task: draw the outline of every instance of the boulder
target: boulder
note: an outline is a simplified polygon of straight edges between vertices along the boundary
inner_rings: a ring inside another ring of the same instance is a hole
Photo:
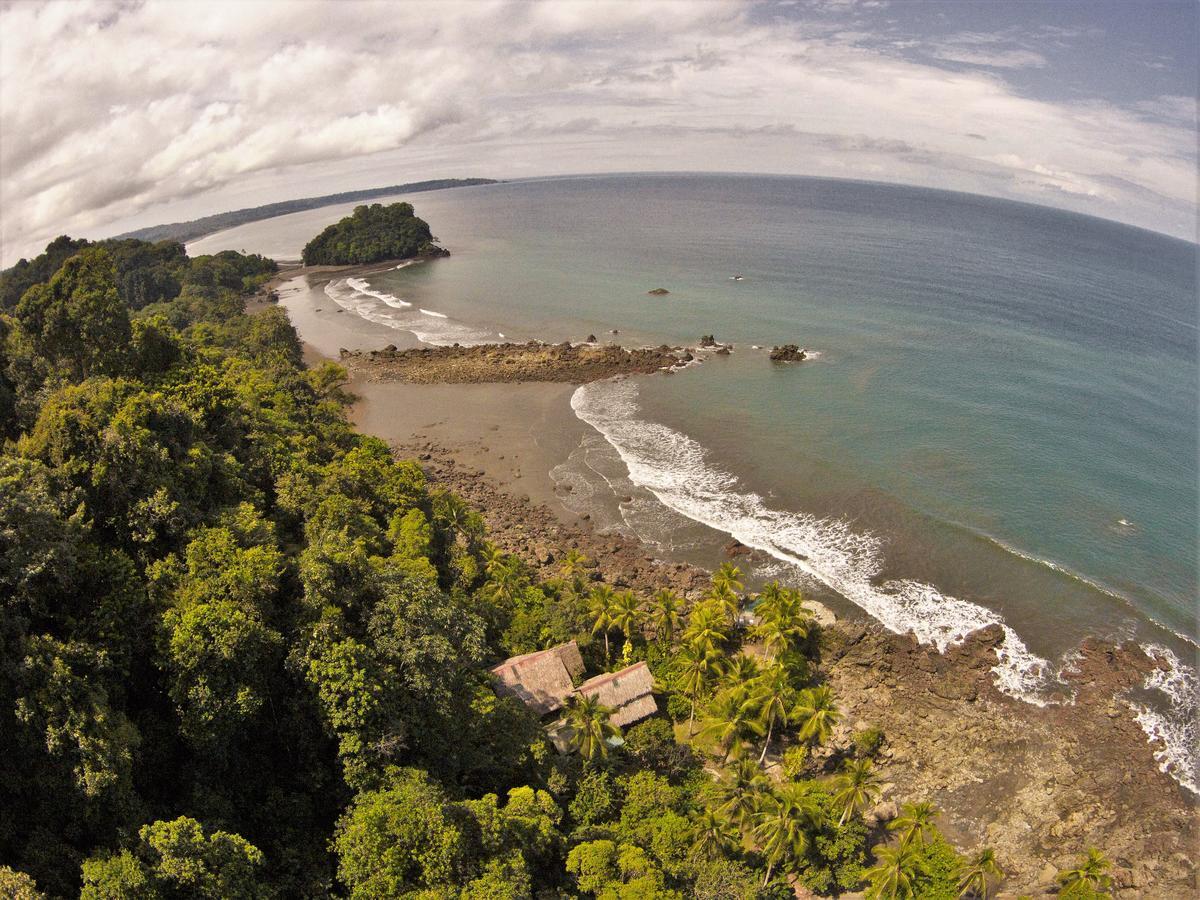
[[[768,357],[773,361],[804,361],[807,357],[806,351],[794,344],[785,344],[785,345],[773,347]]]
[[[667,289],[659,287],[648,291],[648,295],[655,296],[661,296],[666,295],[670,293]]]

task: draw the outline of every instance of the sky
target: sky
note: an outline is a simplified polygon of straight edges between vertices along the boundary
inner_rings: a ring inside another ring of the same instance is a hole
[[[0,1],[0,266],[35,254],[57,234],[92,237],[280,200],[438,177],[518,178],[592,172],[717,171],[800,174],[894,182],[978,193],[1066,208],[1196,240],[1197,232],[1198,5],[1195,1],[1047,2],[876,0],[510,2],[506,0],[367,2],[128,0]]]

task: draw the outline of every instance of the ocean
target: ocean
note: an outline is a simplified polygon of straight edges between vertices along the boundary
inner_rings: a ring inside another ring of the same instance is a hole
[[[621,175],[534,180],[425,193],[410,198],[452,257],[331,283],[325,289],[359,347],[539,338],[695,345],[704,333],[734,344],[731,356],[708,355],[681,373],[590,384],[575,391],[571,408],[592,430],[551,475],[571,487],[567,502],[601,526],[633,533],[664,553],[710,562],[731,537],[762,553],[749,576],[791,580],[840,611],[862,610],[891,628],[944,647],[980,624],[1001,623],[1008,635],[996,678],[1005,691],[1033,702],[1063,702],[1058,673],[1084,636],[1135,639],[1172,663],[1129,700],[1149,735],[1164,742],[1159,760],[1182,784],[1198,789],[1196,713],[1198,479],[1197,246],[1095,218],[971,195],[854,181],[787,177],[691,175]],[[349,210],[333,206],[242,226],[189,244],[190,254],[232,248],[297,259],[303,242]],[[802,363],[771,363],[765,352],[783,342],[804,346],[812,356]]]

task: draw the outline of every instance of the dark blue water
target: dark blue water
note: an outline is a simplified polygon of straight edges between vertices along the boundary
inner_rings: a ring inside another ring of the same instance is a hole
[[[634,503],[616,506],[622,525],[665,547],[732,535],[767,552],[776,566],[896,627],[942,644],[971,626],[996,619],[1010,629],[1012,654],[1001,674],[1015,693],[1036,691],[1061,654],[1086,634],[1130,636],[1194,657],[1197,590],[1197,246],[1125,226],[1039,207],[947,192],[824,179],[657,175],[556,179],[424,194],[411,199],[454,257],[369,278],[371,295],[343,282],[329,295],[388,336],[406,330],[439,342],[525,337],[692,343],[707,332],[734,343],[735,352],[676,375],[583,389],[575,398],[576,412],[598,432],[556,475],[598,488],[574,493],[614,505],[610,481],[639,493]],[[339,213],[324,209],[238,229],[236,246],[277,250],[296,234],[296,246]],[[819,351],[809,363],[780,366],[752,348],[787,342]],[[1190,681],[1166,684],[1183,716]],[[1159,719],[1177,749],[1195,736]]]

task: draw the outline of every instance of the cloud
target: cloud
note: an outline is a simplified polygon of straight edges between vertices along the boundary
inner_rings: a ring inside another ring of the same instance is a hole
[[[0,257],[5,266],[61,233],[93,235],[260,202],[418,178],[474,174],[498,177],[639,169],[773,171],[893,180],[1048,202],[1185,234],[1195,211],[1194,100],[1162,96],[1128,107],[1096,100],[1063,104],[1023,96],[1001,78],[1012,67],[1040,65],[1033,45],[1014,33],[961,33],[914,49],[934,61],[904,58],[859,23],[851,30],[823,19],[863,5],[823,3],[763,22],[762,7],[739,3],[524,3],[495,0],[396,5],[388,2],[127,3],[83,1],[0,6]]]

